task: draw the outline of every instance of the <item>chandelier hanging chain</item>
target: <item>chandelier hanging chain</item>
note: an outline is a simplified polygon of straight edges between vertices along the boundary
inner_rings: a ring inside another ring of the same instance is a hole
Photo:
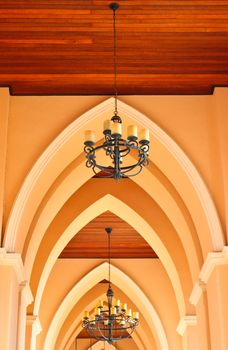
[[[108,256],[109,272],[109,278],[108,276],[109,280],[109,287],[111,287],[111,259],[110,244],[110,232],[108,235]]]
[[[117,101],[118,92],[117,87],[117,46],[116,41],[117,43],[116,36],[116,8],[112,8],[113,10],[113,52],[114,70],[114,90],[115,96],[114,94],[115,100],[115,108],[114,113],[117,117],[118,114]]]

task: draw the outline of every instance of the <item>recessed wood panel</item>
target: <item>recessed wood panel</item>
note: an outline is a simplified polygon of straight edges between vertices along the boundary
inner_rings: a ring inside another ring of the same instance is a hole
[[[8,0],[0,2],[0,86],[10,86],[12,94],[51,94],[108,95],[113,94],[113,47],[112,14],[107,5],[112,1],[102,0],[48,0]],[[118,88],[119,94],[210,94],[214,85],[228,85],[228,0],[177,0],[173,1],[163,0],[119,0],[120,7],[117,13],[117,42]]]
[[[62,258],[108,258],[108,241],[107,234],[104,227],[112,227],[113,230],[111,234],[111,258],[157,258],[157,256],[153,250],[141,236],[129,224],[110,212],[106,212],[93,220],[75,235],[62,252],[59,257]]]

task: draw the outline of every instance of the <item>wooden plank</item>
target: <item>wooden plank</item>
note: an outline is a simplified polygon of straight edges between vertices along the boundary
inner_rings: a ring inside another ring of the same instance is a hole
[[[108,259],[108,251],[107,244],[108,240],[105,228],[111,226],[113,230],[110,238],[111,240],[111,258],[135,258],[157,258],[156,254],[143,238],[128,224],[117,216],[110,212],[105,212],[93,220],[75,235],[62,252],[59,257],[62,258],[101,258]]]

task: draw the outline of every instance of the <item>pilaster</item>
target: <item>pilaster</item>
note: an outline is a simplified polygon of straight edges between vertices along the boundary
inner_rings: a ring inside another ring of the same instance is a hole
[[[31,303],[33,299],[31,291],[25,276],[24,267],[20,254],[14,253],[7,253],[4,248],[0,248],[0,273],[1,277],[0,292],[0,349],[15,350],[24,350],[25,328],[26,311],[27,305]]]
[[[190,296],[190,301],[198,310],[200,305],[204,305],[206,326],[206,330],[208,342],[208,349],[213,350],[227,350],[228,346],[228,337],[227,333],[228,325],[228,301],[227,297],[228,293],[228,284],[227,280],[228,272],[228,248],[226,245],[221,252],[210,252],[205,261],[200,272],[198,280],[195,285]]]

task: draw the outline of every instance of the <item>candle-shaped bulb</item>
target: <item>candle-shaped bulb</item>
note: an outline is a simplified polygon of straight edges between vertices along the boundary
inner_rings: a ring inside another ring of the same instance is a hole
[[[133,312],[133,318],[137,320],[139,319],[139,312]]]
[[[90,142],[94,144],[95,142],[95,132],[94,132],[91,130],[86,130],[85,133],[85,142]]]
[[[131,317],[132,315],[132,310],[130,309],[128,309],[126,315],[127,313],[127,316]]]
[[[99,316],[101,314],[101,310],[98,306],[95,310],[95,314]]]
[[[98,306],[101,307],[103,307],[103,300],[99,300]]]
[[[104,123],[104,131],[108,131],[107,130],[111,131],[112,130],[112,126],[113,122],[110,120],[105,120]]]
[[[116,301],[116,307],[120,307],[120,300],[118,298]]]
[[[121,310],[122,309],[124,311],[126,311],[127,307],[127,304],[122,304]]]
[[[107,326],[109,322],[109,320],[107,319],[104,320],[104,325]]]
[[[136,138],[138,137],[138,130],[137,126],[133,125],[129,125],[131,126],[128,126],[127,130],[127,134],[128,138],[133,138],[131,137]]]
[[[122,134],[122,124],[117,122],[114,122],[112,125],[112,135],[117,135],[121,136]]]
[[[89,314],[88,311],[84,311],[83,316],[84,319],[88,318]]]
[[[150,140],[149,129],[141,129],[139,135],[139,140],[142,141],[148,141]]]
[[[116,313],[116,308],[115,307],[111,307],[111,315],[115,315]]]

